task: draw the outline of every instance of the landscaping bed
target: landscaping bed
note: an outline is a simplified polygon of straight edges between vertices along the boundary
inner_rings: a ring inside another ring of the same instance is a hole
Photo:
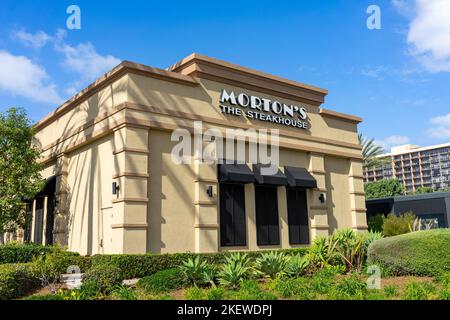
[[[410,250],[420,243],[430,251],[429,239],[434,246],[439,237],[446,237],[448,230],[437,230],[430,232],[420,232],[384,239],[377,233],[359,234],[351,230],[341,230],[326,238],[317,238],[309,248],[302,249],[241,253],[193,254],[133,255],[110,255],[83,257],[55,248],[25,264],[0,264],[0,299],[14,299],[21,298],[36,300],[149,300],[157,299],[220,300],[267,300],[284,299],[307,300],[421,300],[450,299],[450,274],[447,270],[449,257],[441,249],[439,265],[440,269],[433,268],[425,269],[429,264],[419,264],[421,272],[417,273],[418,268],[396,269],[398,265],[377,264],[383,276],[379,287],[368,287],[368,277],[374,278],[373,263],[384,257],[382,248],[394,246],[396,255],[402,257],[408,257],[413,261],[423,261],[425,249]],[[84,272],[83,283],[80,288],[70,290],[61,285],[61,274],[72,264],[80,264],[80,271]],[[124,285],[124,280],[138,278],[130,284]]]

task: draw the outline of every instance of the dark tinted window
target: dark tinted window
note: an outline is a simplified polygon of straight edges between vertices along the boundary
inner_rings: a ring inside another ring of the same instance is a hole
[[[273,186],[255,186],[256,213],[257,235],[257,245],[280,245],[279,224],[278,211],[277,188]]]
[[[220,186],[220,222],[221,246],[246,246],[246,233],[245,210],[245,198],[244,185],[221,183]]]

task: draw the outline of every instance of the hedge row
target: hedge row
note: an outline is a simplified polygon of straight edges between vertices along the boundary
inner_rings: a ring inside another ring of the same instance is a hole
[[[104,265],[105,264],[113,266],[116,266],[121,269],[123,273],[122,275],[123,279],[141,278],[155,273],[162,270],[174,268],[179,266],[186,260],[200,255],[201,258],[206,260],[210,264],[219,264],[225,262],[225,256],[229,253],[223,252],[218,253],[204,254],[187,253],[169,254],[128,254],[106,255],[96,255],[92,257],[92,266]],[[296,249],[292,249],[278,250],[289,255],[296,254],[305,254],[308,249],[304,248],[300,248]],[[251,259],[261,254],[261,251],[247,252]]]
[[[5,245],[0,245],[0,264],[17,263],[24,263],[31,262],[33,259],[51,252],[55,250],[55,247],[49,246],[44,246],[36,244],[9,244]]]
[[[34,268],[33,264],[4,264],[0,265],[0,300],[7,300],[16,298],[22,296],[27,293],[39,287],[41,283]]]
[[[434,229],[436,230],[420,231],[381,239],[374,242],[369,246],[368,253],[368,264],[380,265],[384,272],[390,275],[404,275],[435,276],[450,271],[450,229]]]

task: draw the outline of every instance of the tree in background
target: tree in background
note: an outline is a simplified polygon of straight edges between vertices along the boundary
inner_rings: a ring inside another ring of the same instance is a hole
[[[434,192],[434,189],[430,187],[420,187],[413,193],[417,194],[421,194],[432,193]]]
[[[360,132],[358,135],[359,144],[362,146],[362,152],[364,163],[365,168],[371,168],[379,166],[387,163],[386,159],[378,157],[384,153],[384,149],[380,146],[376,145],[373,138],[365,138]]]
[[[386,180],[381,180],[373,182],[367,183],[364,185],[366,199],[374,199],[379,198],[390,197],[404,194],[405,190],[403,184],[399,180],[395,179],[384,179]]]
[[[19,227],[23,227],[25,219],[25,207],[24,200],[33,198],[45,186],[40,173],[41,168],[37,161],[41,152],[36,147],[32,145],[33,133],[34,133],[30,120],[23,109],[19,108],[11,108],[5,112],[0,114],[0,235],[5,232],[14,232]]]

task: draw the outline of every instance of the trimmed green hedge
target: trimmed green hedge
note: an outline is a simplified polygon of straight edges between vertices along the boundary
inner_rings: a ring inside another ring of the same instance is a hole
[[[7,300],[16,298],[22,296],[27,293],[39,287],[41,283],[37,276],[32,264],[2,264],[0,267],[0,300]]]
[[[33,259],[51,252],[54,251],[54,247],[50,246],[44,246],[36,244],[9,244],[5,245],[0,245],[0,264],[15,263],[24,263],[31,262]]]
[[[174,268],[179,266],[187,259],[195,257],[199,254],[191,253],[180,253],[176,254],[140,254],[132,255],[128,254],[108,255],[96,255],[92,257],[92,266],[103,264],[116,266],[122,270],[122,275],[123,279],[141,278],[155,273],[162,270]],[[200,254],[200,258],[205,259],[210,264],[217,264],[224,263],[225,261],[226,252],[219,252],[221,253]],[[300,248],[296,249],[277,250],[289,255],[294,254],[299,254],[303,255],[307,252],[308,248]],[[250,257],[257,257],[262,251],[256,251],[254,252],[248,252]]]
[[[379,265],[387,274],[394,275],[404,275],[433,276],[450,271],[450,229],[434,229],[436,230],[420,231],[381,239],[374,242],[369,246],[368,253],[368,265],[372,264]]]
[[[159,293],[170,292],[175,290],[180,289],[188,285],[188,283],[185,279],[180,269],[181,268],[173,268],[171,269],[161,270],[154,274],[140,279],[137,285],[143,289],[147,292],[155,294]]]

